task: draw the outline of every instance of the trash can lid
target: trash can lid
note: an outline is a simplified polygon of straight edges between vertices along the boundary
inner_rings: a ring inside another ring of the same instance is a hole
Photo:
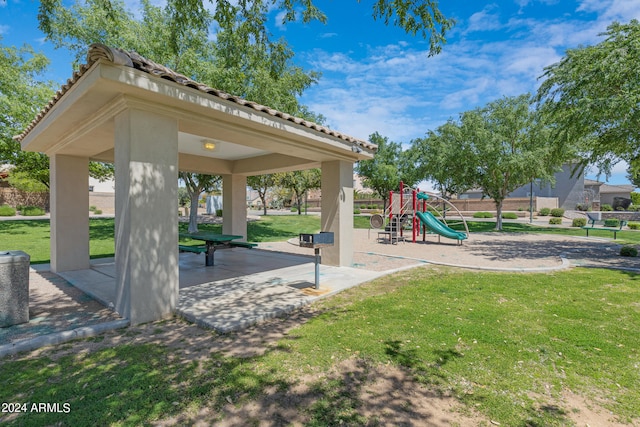
[[[26,253],[22,251],[16,250],[0,250],[0,264],[12,263],[21,262],[30,262],[30,256]]]

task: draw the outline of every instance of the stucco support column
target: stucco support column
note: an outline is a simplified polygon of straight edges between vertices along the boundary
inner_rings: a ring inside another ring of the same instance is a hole
[[[321,183],[322,200],[321,221],[321,231],[329,231],[334,233],[334,246],[321,249],[322,264],[337,266],[351,266],[353,258],[353,163],[345,161],[330,161],[322,163],[321,170],[322,174]]]
[[[247,181],[246,176],[240,175],[223,175],[223,225],[222,230],[223,234],[242,235],[246,241],[247,233],[247,220],[246,189]]]
[[[51,225],[50,238],[51,271],[58,272],[90,268],[89,257],[89,196],[88,185],[89,171],[88,166],[89,162],[87,158],[53,154],[50,158],[50,221]]]
[[[179,284],[177,213],[178,157],[178,124],[176,119],[146,111],[130,109],[119,114],[115,120],[115,154],[116,220],[115,224],[116,302],[116,311],[133,324],[138,324],[171,316],[177,304]]]

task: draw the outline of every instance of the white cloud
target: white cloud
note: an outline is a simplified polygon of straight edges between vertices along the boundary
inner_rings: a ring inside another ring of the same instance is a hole
[[[429,57],[422,43],[393,43],[377,46],[366,46],[364,52],[341,51],[329,52],[315,50],[309,61],[314,69],[324,73],[319,85],[308,90],[301,100],[313,110],[327,117],[329,126],[365,140],[375,130],[395,141],[406,143],[441,125],[449,118],[457,118],[459,114],[505,96],[515,96],[537,90],[545,67],[557,62],[564,56],[566,49],[600,42],[599,34],[610,24],[609,17],[640,11],[640,1],[586,0],[577,4],[575,13],[564,15],[552,13],[552,4],[560,4],[555,0],[514,0],[521,8],[548,7],[550,12],[547,16],[518,14],[501,21],[500,8],[494,5],[486,7],[467,20],[463,19],[440,55]],[[597,13],[595,19],[587,15]]]
[[[498,29],[502,27],[498,13],[498,7],[495,5],[487,5],[482,11],[472,14],[468,21],[466,32],[485,31],[490,31]]]
[[[283,19],[284,19],[286,15],[286,11],[279,11],[275,16],[274,20],[276,28],[277,28],[281,31],[286,31],[286,25],[283,25]]]
[[[0,35],[8,33],[10,26],[6,25],[0,25]]]

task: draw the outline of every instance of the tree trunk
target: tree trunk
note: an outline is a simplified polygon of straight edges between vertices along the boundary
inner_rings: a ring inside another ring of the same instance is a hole
[[[198,232],[197,216],[198,212],[198,204],[199,194],[194,193],[190,195],[190,208],[189,223],[188,232],[193,233]]]
[[[301,215],[302,207],[301,208],[302,202],[302,197],[297,195],[296,194],[296,198],[298,206],[298,215]]]
[[[266,216],[267,214],[266,196],[266,194],[261,194],[259,191],[259,196],[263,204],[263,215]]]
[[[496,210],[496,230],[498,231],[502,231],[502,210],[503,200],[495,200]]]

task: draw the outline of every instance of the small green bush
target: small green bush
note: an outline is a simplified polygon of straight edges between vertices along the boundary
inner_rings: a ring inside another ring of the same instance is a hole
[[[38,207],[34,206],[25,206],[20,211],[23,216],[40,216],[45,214],[44,210]]]
[[[97,208],[97,207],[92,205],[92,206],[89,207],[89,211],[94,212]]]
[[[600,208],[601,211],[613,211],[613,209],[611,205],[609,204],[602,204]]]
[[[548,216],[550,213],[551,209],[545,207],[540,209],[539,214],[541,216]]]
[[[102,214],[102,210],[98,209],[96,209],[92,212],[94,212],[94,214],[98,215]]]
[[[549,219],[549,224],[552,225],[561,225],[562,223],[562,218],[560,217],[553,217]]]
[[[581,227],[586,226],[587,220],[586,218],[574,218],[572,221],[572,227]]]
[[[626,225],[628,225],[629,229],[633,230],[637,230],[640,229],[640,223],[636,222],[630,222]]]
[[[633,246],[626,245],[621,248],[620,253],[621,256],[634,257],[638,256],[638,250]]]
[[[476,212],[473,214],[473,218],[492,218],[494,217],[492,213],[488,212]]]
[[[560,208],[555,208],[550,210],[550,214],[552,217],[561,218],[563,217],[564,213],[564,209]]]
[[[516,213],[512,212],[506,212],[501,215],[503,219],[517,219],[518,217],[518,215]]]
[[[620,222],[618,219],[614,218],[608,218],[610,219],[605,219],[604,224],[605,227],[618,227],[620,226]]]
[[[377,209],[377,205],[373,204],[367,206],[369,207],[367,208],[372,209]]]
[[[2,205],[1,207],[0,205],[0,216],[15,216],[16,212],[16,210],[10,206],[6,205]]]
[[[356,214],[356,215],[361,213],[361,210],[359,209],[354,209],[353,213]]]
[[[366,204],[362,204],[361,206],[360,204],[360,209],[365,210],[363,209],[367,209],[367,205]]]
[[[217,209],[216,212],[216,216],[218,217],[222,217],[222,214],[223,210],[221,209]]]

